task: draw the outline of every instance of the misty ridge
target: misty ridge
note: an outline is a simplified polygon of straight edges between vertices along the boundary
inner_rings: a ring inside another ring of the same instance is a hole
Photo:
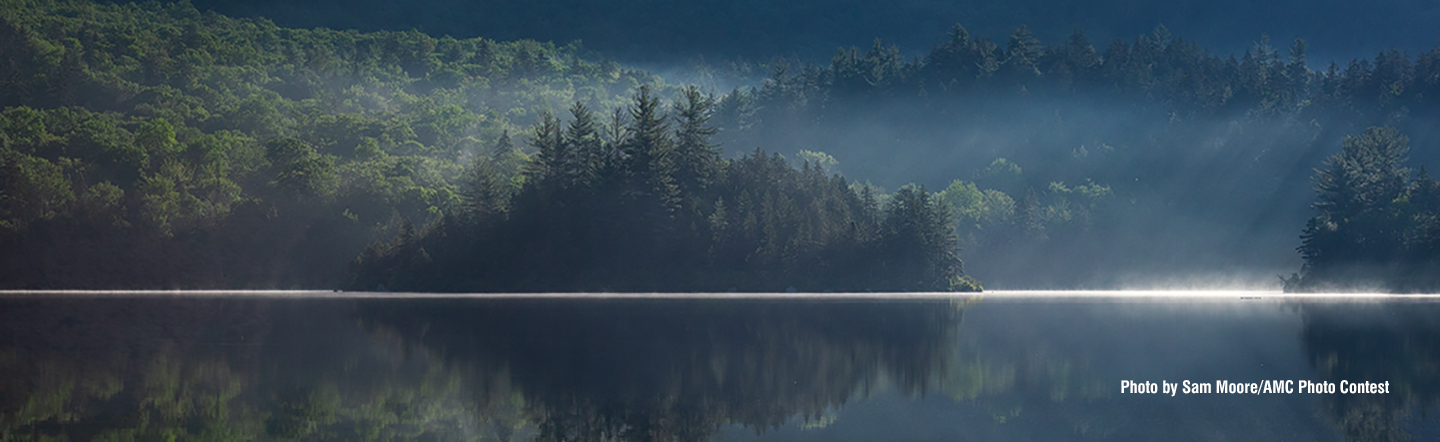
[[[1436,50],[1412,60],[1395,50],[1316,72],[1307,68],[1307,43],[1298,39],[1281,52],[1263,38],[1241,56],[1217,56],[1161,27],[1129,41],[1114,40],[1102,52],[1078,30],[1063,42],[1047,47],[1022,26],[1003,44],[975,37],[957,25],[947,40],[922,58],[906,58],[898,48],[877,43],[868,50],[842,49],[828,67],[780,65],[761,87],[725,95],[717,115],[726,145],[756,145],[788,154],[783,146],[828,152],[847,175],[892,188],[914,181],[938,190],[959,179],[1006,194],[997,201],[956,208],[968,268],[1008,287],[1114,286],[1182,283],[1203,286],[1262,283],[1295,267],[1296,228],[1313,215],[1313,174],[1346,138],[1370,126],[1393,125],[1421,146],[1433,144]],[[1416,149],[1417,163],[1434,163],[1434,149]],[[1076,193],[1072,189],[1098,185],[1105,191]]]
[[[1390,49],[1346,63],[1315,66],[1305,40],[1255,41],[1233,55],[1220,55],[1161,26],[1132,37],[1093,43],[1085,32],[1023,27],[981,35],[956,24],[919,56],[878,40],[867,49],[842,48],[824,65],[790,59],[678,69],[674,79],[700,78],[701,90],[608,60],[577,45],[434,37],[421,32],[306,30],[199,11],[188,3],[133,5],[9,0],[0,27],[5,182],[1,200],[6,287],[349,287],[402,286],[435,290],[786,290],[939,290],[989,287],[1032,288],[1279,286],[1276,275],[1315,273],[1315,253],[1297,253],[1302,231],[1335,198],[1315,194],[1317,171],[1335,165],[1342,176],[1388,175],[1372,193],[1363,178],[1336,189],[1371,198],[1354,212],[1386,215],[1311,224],[1340,233],[1326,249],[1332,267],[1434,269],[1434,213],[1420,165],[1437,163],[1435,121],[1440,91],[1440,49],[1412,55]],[[1329,158],[1352,144],[1358,146],[1348,162]],[[304,22],[304,12],[274,20]],[[1362,138],[1383,125],[1386,136]]]

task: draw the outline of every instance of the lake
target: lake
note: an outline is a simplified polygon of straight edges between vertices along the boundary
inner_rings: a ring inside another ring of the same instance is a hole
[[[975,296],[944,294],[462,295],[302,292],[0,292],[0,440],[444,440],[827,441],[1052,440],[1341,441],[1440,440],[1440,420],[1432,408],[1440,402],[1440,298],[1428,296],[1290,296],[1267,292],[996,292]]]

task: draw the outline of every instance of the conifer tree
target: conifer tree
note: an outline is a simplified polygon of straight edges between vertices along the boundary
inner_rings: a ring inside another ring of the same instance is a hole
[[[1341,152],[1327,159],[1325,168],[1317,171],[1314,179],[1319,200],[1313,206],[1321,213],[1308,221],[1299,250],[1305,262],[1302,272],[1304,284],[1312,286],[1332,282],[1347,283],[1350,278],[1370,278],[1382,280],[1391,275],[1379,273],[1393,271],[1385,269],[1401,261],[1405,254],[1407,226],[1417,218],[1408,214],[1401,202],[1411,196],[1410,171],[1405,165],[1409,149],[1407,138],[1391,127],[1372,127],[1360,135],[1345,138]]]
[[[503,155],[509,153],[515,149],[509,134],[509,130],[504,130],[501,135],[492,146],[490,150],[490,156],[493,158],[498,158]]]
[[[719,172],[720,158],[716,147],[709,141],[718,131],[708,124],[715,101],[694,87],[689,87],[682,91],[682,101],[676,104],[675,111],[679,125],[675,132],[676,181],[680,192],[687,196],[686,209],[692,211],[697,210],[701,199],[705,196],[706,191]]]
[[[570,109],[572,119],[566,128],[562,142],[565,146],[564,152],[569,156],[563,160],[564,166],[564,179],[569,187],[588,187],[593,185],[599,174],[605,155],[605,144],[598,131],[598,125],[592,112],[583,103],[575,102]]]
[[[526,172],[528,183],[540,186],[549,186],[564,169],[564,162],[567,156],[566,149],[562,136],[562,123],[550,113],[542,113],[540,120],[533,128],[530,143],[536,150],[535,158],[527,167]]]
[[[679,200],[679,189],[675,181],[675,164],[674,143],[670,137],[667,116],[660,109],[659,98],[652,95],[647,86],[638,93],[630,110],[631,121],[628,136],[621,148],[624,158],[624,172],[628,180],[628,190],[640,199],[641,203],[663,211],[666,217],[673,216]]]
[[[1042,75],[1038,66],[1039,60],[1045,49],[1026,26],[1022,25],[1012,33],[1006,46],[1006,57],[1002,66],[1005,76],[1023,86]]]

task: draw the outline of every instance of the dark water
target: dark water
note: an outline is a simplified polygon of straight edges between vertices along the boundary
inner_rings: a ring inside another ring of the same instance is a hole
[[[0,440],[471,440],[820,441],[1038,440],[1357,441],[1440,440],[1440,303],[1430,298],[1290,298],[1264,293],[1169,294],[995,293],[977,298],[940,296],[714,297],[702,299],[527,297],[463,298],[271,293],[125,294],[0,294]],[[1121,394],[1124,382],[1334,382],[1336,393],[1206,394]],[[1340,381],[1388,383],[1389,394],[1340,394]]]

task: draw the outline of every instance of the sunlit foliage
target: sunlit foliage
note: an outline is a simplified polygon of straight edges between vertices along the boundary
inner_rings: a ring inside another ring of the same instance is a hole
[[[0,286],[69,288],[332,287],[342,278],[346,264],[373,240],[394,236],[405,224],[423,225],[462,205],[464,173],[473,162],[492,161],[507,193],[520,186],[526,156],[508,138],[543,114],[576,102],[605,108],[622,102],[644,84],[666,93],[671,89],[650,74],[581,59],[578,47],[526,41],[438,38],[415,32],[373,32],[281,28],[266,20],[238,19],[198,11],[188,3],[98,4],[84,2],[8,0],[0,3],[0,170]]]

